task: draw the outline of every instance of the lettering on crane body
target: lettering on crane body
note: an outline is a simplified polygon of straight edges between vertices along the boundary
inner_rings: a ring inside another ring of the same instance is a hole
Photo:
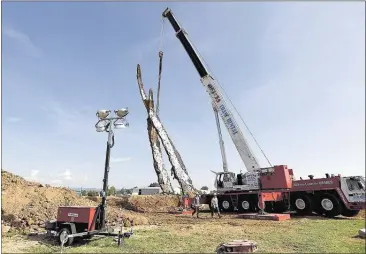
[[[207,86],[209,90],[210,95],[212,96],[216,103],[218,103],[222,100],[221,99],[219,95],[215,89],[212,85],[213,84],[208,84]]]
[[[227,125],[232,132],[233,136],[234,135],[239,132],[238,131],[226,108],[224,104],[221,104],[219,107],[220,113],[223,118],[224,118]],[[209,93],[215,102],[218,104],[221,102],[223,103],[221,100],[220,96],[215,89],[212,84],[208,84],[207,87],[209,91]]]
[[[319,181],[313,181],[299,182],[295,182],[294,181],[293,186],[297,187],[300,186],[306,186],[323,185],[332,185],[333,183],[333,181],[331,180],[323,180]]]

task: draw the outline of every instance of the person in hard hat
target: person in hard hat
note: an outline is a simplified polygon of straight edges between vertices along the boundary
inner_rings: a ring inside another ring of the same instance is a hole
[[[218,204],[218,199],[216,194],[216,192],[211,200],[211,215],[213,219],[214,213],[217,213],[219,218],[221,218],[220,212]]]
[[[193,214],[197,214],[197,218],[199,218],[199,214],[200,200],[200,196],[198,193],[194,198],[193,202],[194,210],[192,214],[193,217],[195,215]]]

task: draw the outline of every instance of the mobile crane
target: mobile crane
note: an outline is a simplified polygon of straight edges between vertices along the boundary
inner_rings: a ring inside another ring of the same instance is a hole
[[[329,217],[333,217],[341,214],[345,216],[355,216],[361,209],[365,209],[365,180],[363,176],[343,177],[326,174],[325,178],[314,179],[311,174],[307,180],[295,180],[293,170],[284,165],[279,165],[261,168],[250,148],[233,115],[228,107],[220,91],[218,83],[208,71],[196,50],[188,38],[186,31],[181,27],[170,9],[166,8],[162,15],[164,19],[168,19],[181,43],[199,74],[201,82],[210,96],[215,114],[219,135],[221,152],[223,161],[223,172],[216,173],[215,187],[217,188],[220,210],[227,212],[237,211],[242,212],[253,212],[266,210],[272,212],[283,212],[291,208],[301,214],[308,214],[314,212]],[[223,141],[222,140],[218,114],[219,114],[248,172],[237,174],[228,171]],[[201,203],[210,203],[211,195],[206,195],[202,197]]]

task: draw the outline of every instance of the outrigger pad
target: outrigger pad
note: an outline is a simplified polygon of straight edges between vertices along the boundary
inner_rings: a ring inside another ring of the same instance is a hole
[[[291,218],[290,215],[291,214],[277,214],[271,213],[265,214],[247,213],[249,214],[241,214],[237,216],[240,218],[247,219],[264,220],[281,221],[287,220]]]

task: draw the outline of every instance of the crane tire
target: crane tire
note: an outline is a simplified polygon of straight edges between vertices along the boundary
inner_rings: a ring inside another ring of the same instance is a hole
[[[238,201],[238,208],[239,212],[247,213],[250,212],[255,212],[255,203],[252,198],[248,195],[240,195]]]
[[[233,212],[234,208],[230,198],[229,196],[221,196],[219,197],[218,198],[218,203],[220,211],[227,212]]]
[[[306,215],[311,215],[312,213],[313,208],[313,204],[312,200],[308,195],[304,194],[297,196],[293,199],[292,204],[293,207],[297,213],[297,214],[301,216]]]
[[[341,214],[343,209],[342,210],[342,206],[339,200],[334,195],[330,194],[327,193],[320,196],[319,201],[319,208],[325,216],[325,217],[332,218]]]

